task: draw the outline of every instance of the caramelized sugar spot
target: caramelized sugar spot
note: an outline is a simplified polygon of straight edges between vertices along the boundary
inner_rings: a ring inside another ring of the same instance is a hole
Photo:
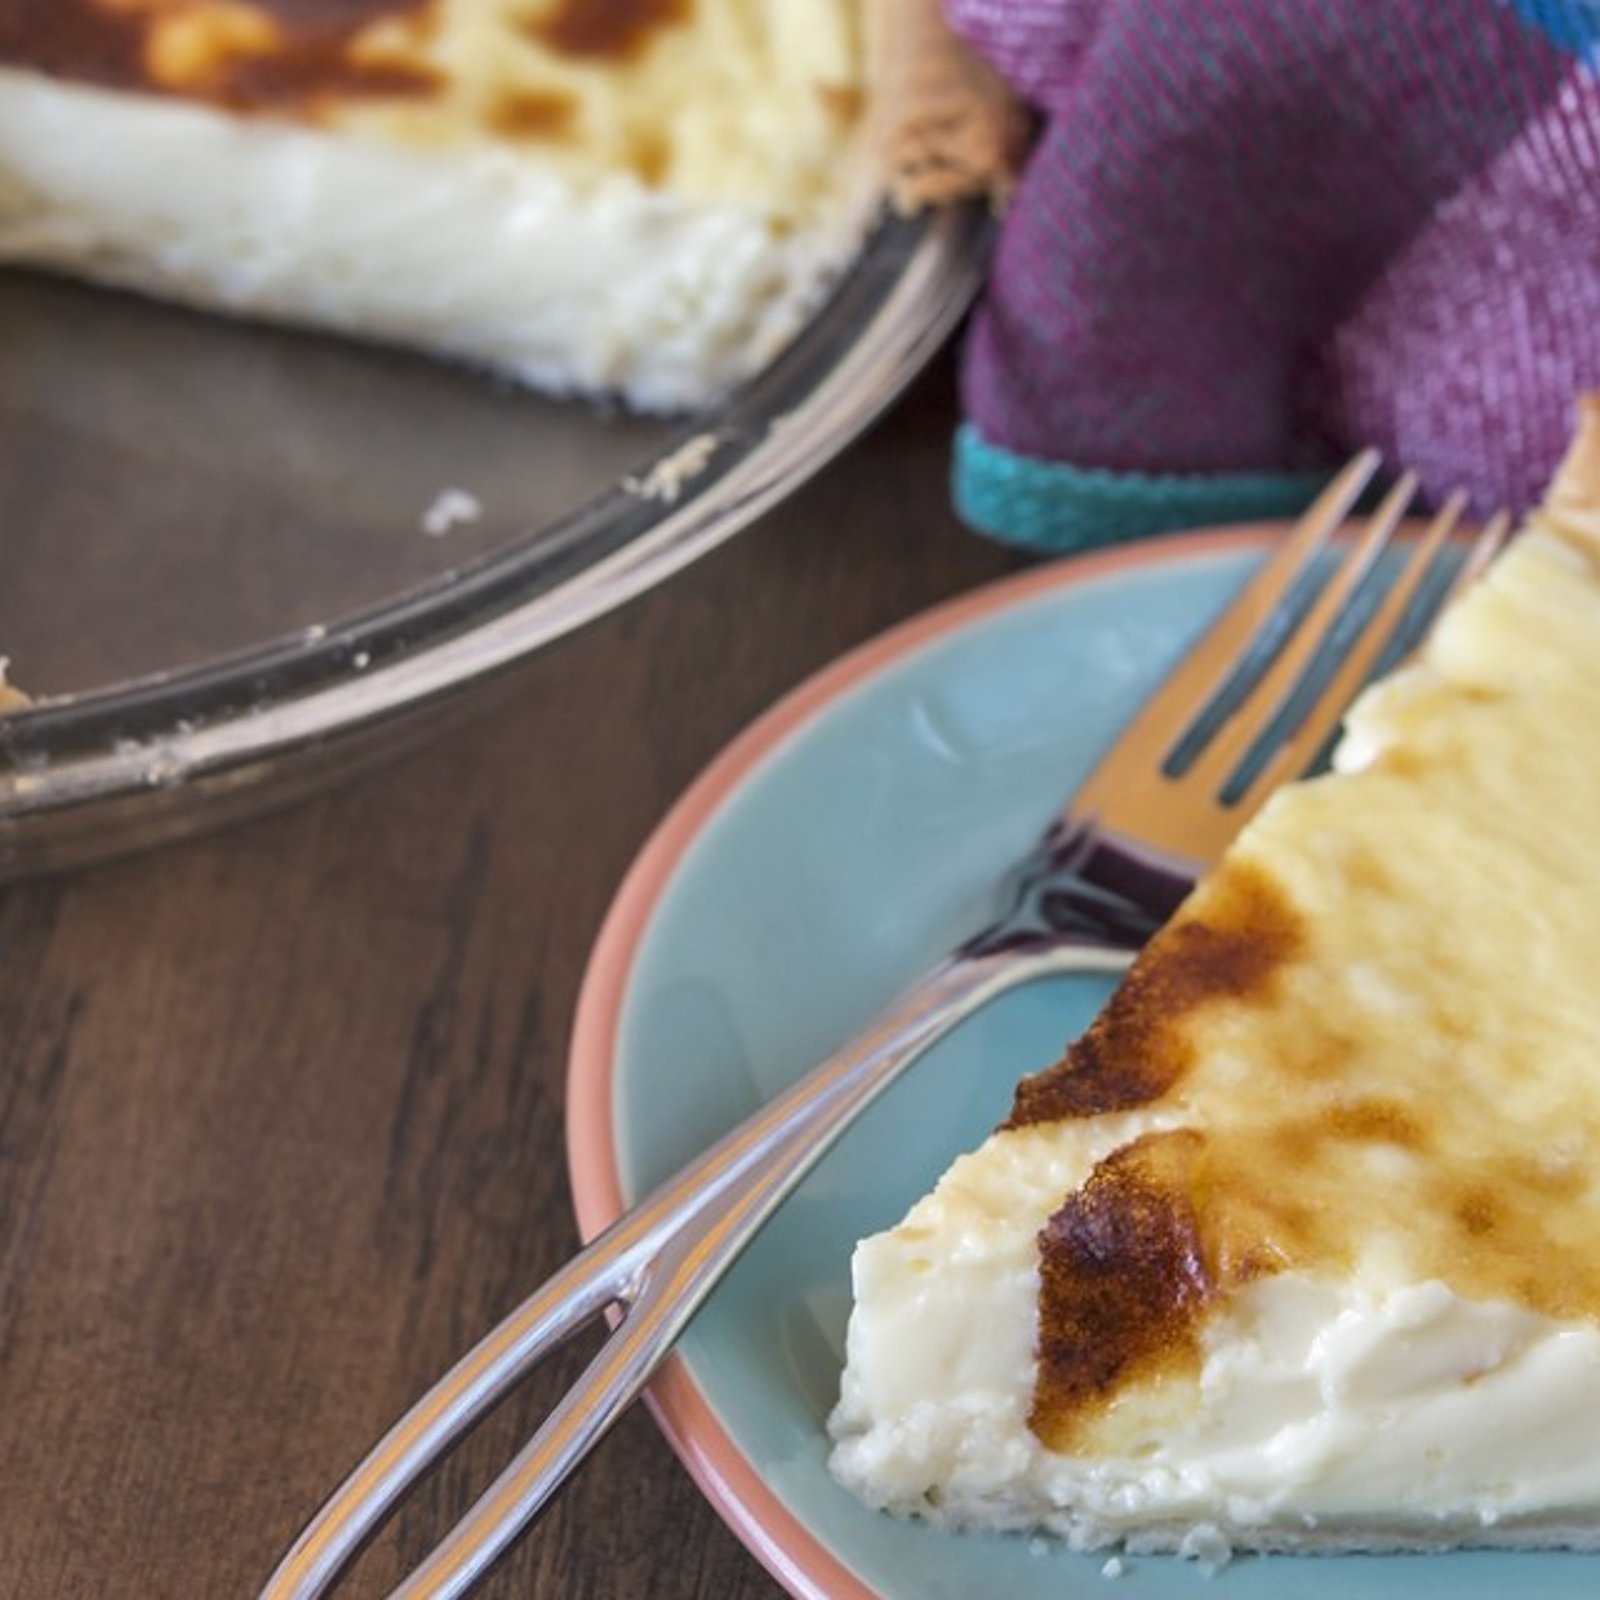
[[[1050,1219],[1039,1235],[1040,1283],[1037,1346],[1038,1379],[1029,1420],[1033,1431],[1055,1450],[1067,1449],[1081,1426],[1105,1408],[1116,1391],[1129,1382],[1198,1369],[1197,1327],[1214,1288],[1203,1259],[1193,1191],[1204,1140],[1192,1130],[1148,1135],[1112,1153]]]
[[[1482,1186],[1471,1186],[1463,1189],[1452,1208],[1452,1214],[1463,1231],[1472,1237],[1481,1237],[1492,1232],[1503,1219],[1503,1208],[1494,1192]]]
[[[638,179],[647,186],[659,185],[666,175],[671,163],[671,149],[667,141],[658,134],[643,133],[635,137],[629,156],[630,164]]]
[[[143,67],[145,18],[124,8],[101,5],[92,0],[0,0],[0,64],[29,68],[53,75],[118,87],[141,85],[146,81]]]
[[[1416,1115],[1407,1107],[1397,1101],[1370,1096],[1334,1103],[1329,1106],[1321,1123],[1322,1132],[1329,1138],[1379,1142],[1413,1150],[1422,1149],[1427,1142],[1427,1132]]]
[[[0,0],[0,62],[107,87],[138,88],[212,102],[240,110],[303,108],[329,96],[386,98],[425,95],[437,87],[437,74],[419,61],[373,58],[360,48],[360,35],[379,21],[425,24],[437,0],[116,0]]]
[[[858,86],[823,84],[817,86],[816,93],[829,114],[843,127],[852,127],[860,118],[865,108],[865,94]]]
[[[497,135],[510,140],[559,138],[572,129],[577,106],[570,95],[558,92],[515,91],[502,93],[494,102],[487,114],[487,124]]]
[[[1299,922],[1279,891],[1260,872],[1244,864],[1225,864],[1172,925],[1151,943],[1103,1012],[1057,1065],[1019,1083],[1007,1128],[1135,1108],[1154,1101],[1171,1089],[1189,1070],[1194,1051],[1185,1022],[1193,1013],[1222,998],[1243,999],[1270,994],[1276,970],[1296,953],[1302,941]]]
[[[692,13],[692,0],[559,0],[549,14],[526,25],[530,33],[563,55],[583,59],[631,60],[641,54],[658,31],[687,21]]]

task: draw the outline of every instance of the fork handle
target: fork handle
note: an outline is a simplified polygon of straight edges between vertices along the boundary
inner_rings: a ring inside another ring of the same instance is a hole
[[[610,1305],[622,1308],[621,1324],[540,1429],[437,1548],[393,1593],[390,1600],[451,1600],[470,1591],[650,1380],[699,1306],[770,1215],[854,1119],[925,1050],[993,997],[1047,973],[1113,973],[1128,965],[1129,953],[1085,942],[1056,943],[1030,950],[948,961],[911,989],[850,1044],[745,1121],[613,1224],[463,1357],[399,1420],[319,1510],[266,1583],[259,1600],[319,1600],[414,1483],[551,1350]]]

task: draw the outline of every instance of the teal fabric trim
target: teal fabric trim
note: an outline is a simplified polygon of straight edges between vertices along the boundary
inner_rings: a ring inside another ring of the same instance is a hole
[[[1329,473],[1244,473],[1152,475],[1080,468],[1018,455],[987,441],[969,424],[958,430],[954,451],[953,492],[957,514],[973,529],[1013,545],[1052,554],[1076,551],[1183,528],[1298,515],[1328,481]]]

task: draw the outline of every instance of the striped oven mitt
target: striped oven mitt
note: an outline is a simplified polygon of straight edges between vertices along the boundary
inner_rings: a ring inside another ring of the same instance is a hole
[[[1338,459],[1369,442],[1418,471],[1433,498],[1460,483],[1480,507],[1531,504],[1568,437],[1572,396],[1600,378],[1600,0],[946,0],[951,21],[1041,114],[1041,133],[1004,224],[991,282],[968,342],[955,470],[956,504],[971,525],[1009,541],[1055,552],[1190,525],[1297,512]]]

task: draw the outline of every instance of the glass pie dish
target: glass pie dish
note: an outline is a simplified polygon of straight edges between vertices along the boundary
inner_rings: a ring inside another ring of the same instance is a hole
[[[898,395],[947,337],[977,290],[991,226],[986,209],[973,203],[906,218],[886,214],[801,334],[765,368],[704,412],[668,421],[547,399],[422,357],[290,330],[229,322],[25,273],[0,273],[0,651],[33,703],[0,718],[0,880],[82,863],[212,827],[317,788],[415,740],[487,678],[660,581],[741,529],[835,455]]]

